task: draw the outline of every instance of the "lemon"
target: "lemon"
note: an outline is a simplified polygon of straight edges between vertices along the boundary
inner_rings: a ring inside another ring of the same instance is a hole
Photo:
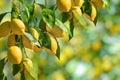
[[[28,58],[24,58],[23,60],[24,70],[25,75],[29,75],[30,73],[29,72],[29,68],[32,68],[33,66],[33,65],[32,61]]]
[[[31,33],[33,37],[37,40],[39,39],[39,35],[37,31],[33,28],[30,28]]]
[[[71,0],[72,4],[72,7],[77,6],[80,8],[81,8],[84,2],[84,0]]]
[[[99,41],[95,41],[94,43],[93,41],[92,48],[94,51],[99,51],[101,49],[102,45],[103,44]]]
[[[46,27],[46,31],[50,33],[55,37],[57,38],[64,37],[66,33],[65,32],[64,30],[57,26],[54,26],[51,30],[47,25]]]
[[[24,35],[25,31],[25,26],[23,22],[19,19],[12,19],[11,21],[11,25],[10,25],[13,33],[19,35]]]
[[[34,52],[38,53],[39,52],[43,49],[42,48],[36,45],[33,47]]]
[[[33,49],[34,45],[35,44],[24,35],[22,35],[22,42],[24,47],[31,49]]]
[[[62,12],[68,12],[71,8],[71,0],[57,0],[56,3],[58,9]]]
[[[24,58],[23,61],[24,66],[27,71],[29,69],[27,68],[32,68],[33,67],[33,63],[32,62],[29,58]]]
[[[22,59],[22,53],[19,47],[15,46],[11,46],[9,49],[7,54],[8,58],[9,61],[14,64],[20,64],[20,63]]]
[[[58,45],[56,40],[54,36],[49,33],[48,34],[48,35],[51,41],[51,46],[50,44],[51,48],[51,49],[44,47],[43,48],[44,50],[51,54],[55,55],[57,51]]]
[[[7,43],[8,47],[13,46],[15,46],[16,45],[15,34],[12,34],[8,36],[8,42]]]
[[[11,29],[10,28],[10,22],[7,21],[7,22],[2,23],[0,26],[0,38],[3,37],[7,36],[9,33]]]
[[[38,4],[34,4],[34,9],[33,16],[36,17],[38,16],[40,7]]]
[[[105,8],[105,4],[103,0],[91,0],[94,4],[96,7],[101,8]]]

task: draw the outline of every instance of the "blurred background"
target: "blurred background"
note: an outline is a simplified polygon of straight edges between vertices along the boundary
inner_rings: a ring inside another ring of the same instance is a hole
[[[65,38],[58,39],[60,47],[61,47],[61,55],[60,60],[56,59],[58,58],[49,54],[44,51],[39,52],[41,53],[35,54],[33,56],[33,52],[28,50],[29,57],[32,59],[34,67],[34,69],[38,75],[39,76],[39,80],[120,80],[120,0],[111,0],[109,9],[108,7],[104,9],[100,10],[98,8],[98,10],[100,14],[98,14],[98,20],[96,25],[95,25],[92,23],[89,25],[87,30],[84,29],[76,25],[74,32],[74,37],[69,41],[64,37]],[[7,52],[6,43],[6,39],[4,38],[0,38],[0,56]],[[15,80],[17,80],[17,77],[15,77]]]

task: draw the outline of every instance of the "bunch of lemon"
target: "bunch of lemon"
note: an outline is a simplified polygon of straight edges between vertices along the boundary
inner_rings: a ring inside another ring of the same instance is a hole
[[[103,0],[57,0],[56,4],[58,9],[62,12],[72,12],[74,18],[77,18],[76,14],[80,16],[83,15],[87,18],[92,21],[94,21],[97,15],[97,8],[104,8],[105,6],[105,4]]]

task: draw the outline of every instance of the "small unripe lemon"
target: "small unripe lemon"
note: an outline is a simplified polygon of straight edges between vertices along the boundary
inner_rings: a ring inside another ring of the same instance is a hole
[[[22,42],[24,46],[25,47],[30,49],[34,49],[33,48],[35,44],[24,35],[22,35]]]
[[[37,31],[33,28],[30,28],[31,33],[33,37],[37,40],[39,39],[39,35]]]
[[[71,8],[71,0],[57,0],[56,3],[58,9],[62,12],[68,12]]]
[[[7,43],[8,47],[13,46],[15,46],[16,45],[15,34],[12,34],[8,36],[8,42]]]
[[[7,21],[7,22],[2,23],[0,26],[0,38],[3,37],[7,36],[9,33],[11,29],[10,28],[10,22]]]
[[[22,53],[19,47],[15,46],[11,46],[9,49],[7,54],[8,58],[9,61],[14,64],[20,64],[20,63],[22,59]]]
[[[10,26],[12,30],[13,33],[19,35],[24,35],[25,31],[25,26],[23,22],[19,19],[12,19],[11,21],[11,25]]]
[[[57,26],[54,26],[51,30],[47,25],[46,27],[46,31],[50,33],[55,37],[57,38],[64,37],[66,33],[65,32],[64,30]]]

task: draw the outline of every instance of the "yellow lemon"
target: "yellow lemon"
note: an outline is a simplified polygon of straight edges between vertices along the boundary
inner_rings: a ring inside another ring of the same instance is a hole
[[[51,49],[49,49],[45,47],[42,48],[46,50],[44,51],[48,51],[47,52],[52,54],[55,55],[57,51],[58,47],[57,41],[56,41],[55,37],[48,33],[48,35],[51,41]]]
[[[58,9],[62,12],[68,12],[71,8],[71,0],[57,0],[56,3]]]
[[[92,49],[95,51],[99,51],[101,49],[102,45],[103,44],[99,41],[95,41],[92,45]]]
[[[24,47],[31,49],[33,49],[33,48],[35,44],[24,35],[22,35],[22,42]]]
[[[42,48],[36,45],[33,47],[34,52],[38,53],[39,52],[43,49]]]
[[[13,33],[19,35],[24,35],[25,31],[25,26],[23,22],[19,19],[12,19],[11,24],[12,25],[10,25]]]
[[[65,32],[64,30],[57,26],[54,26],[51,30],[47,25],[46,27],[46,31],[50,33],[55,37],[57,38],[64,37],[66,33]]]
[[[101,8],[105,8],[105,4],[103,0],[91,0],[94,4],[96,7]]]
[[[24,58],[23,61],[24,66],[27,71],[28,68],[32,68],[33,66],[33,65],[32,61],[28,58]]]
[[[15,34],[12,34],[8,36],[8,42],[7,43],[8,47],[13,46],[15,46],[16,45]]]
[[[9,49],[7,54],[8,58],[9,61],[14,64],[20,64],[20,63],[22,59],[22,53],[19,47],[15,46],[11,46]]]
[[[37,40],[39,39],[39,35],[37,31],[33,28],[30,28],[31,33],[33,37]]]
[[[84,2],[84,0],[71,0],[72,4],[72,7],[77,6],[80,8],[81,8]]]
[[[0,38],[3,37],[7,36],[9,33],[11,29],[10,28],[10,22],[7,21],[7,22],[2,23],[0,26]]]

